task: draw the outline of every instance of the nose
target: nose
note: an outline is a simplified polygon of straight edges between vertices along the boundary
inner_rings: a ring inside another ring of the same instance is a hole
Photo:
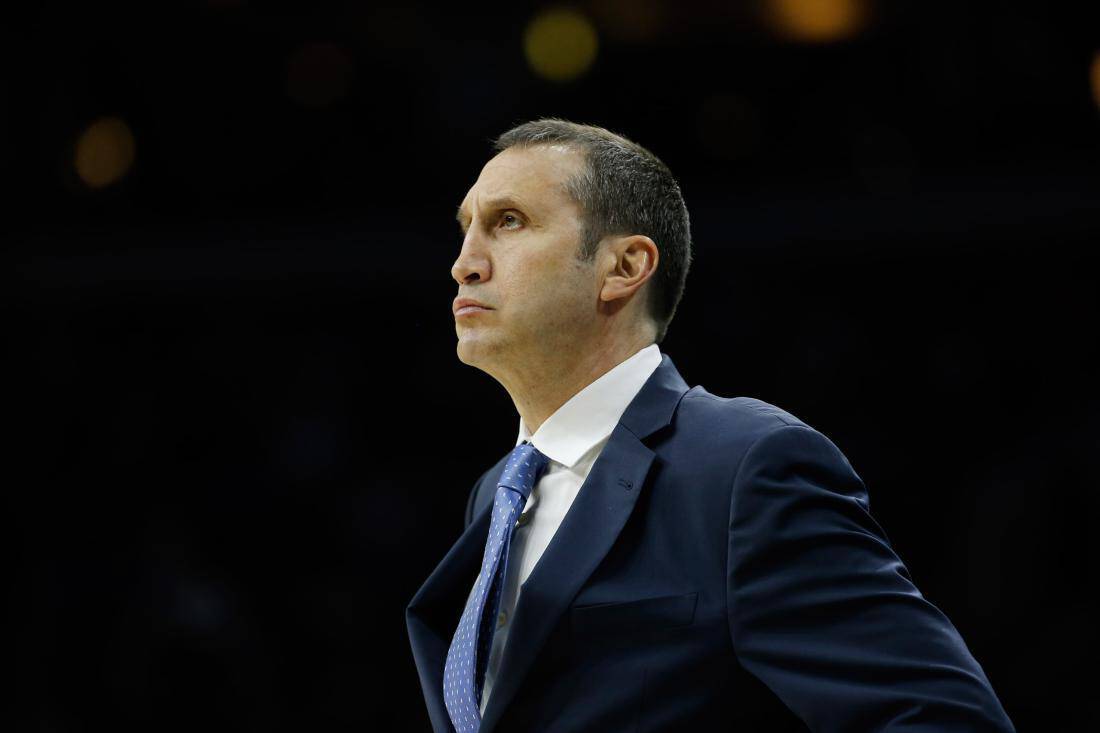
[[[489,279],[491,272],[491,266],[487,254],[481,246],[474,228],[472,226],[465,238],[459,255],[451,269],[452,276],[459,285],[467,284],[477,281],[483,282]]]

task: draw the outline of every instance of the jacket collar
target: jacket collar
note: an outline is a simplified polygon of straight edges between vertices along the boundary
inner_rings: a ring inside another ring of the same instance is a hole
[[[572,469],[587,453],[609,437],[628,406],[661,363],[662,357],[657,344],[649,344],[618,364],[574,395],[545,420],[532,436],[521,416],[516,445],[527,439],[541,452],[557,463]]]

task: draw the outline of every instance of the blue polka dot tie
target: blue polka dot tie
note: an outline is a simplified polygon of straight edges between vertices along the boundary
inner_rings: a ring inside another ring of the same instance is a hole
[[[476,733],[481,725],[480,704],[483,680],[494,631],[507,565],[510,544],[516,521],[536,481],[550,460],[525,440],[513,450],[498,483],[482,566],[476,581],[476,589],[469,598],[447,654],[444,671],[444,702],[457,733]]]

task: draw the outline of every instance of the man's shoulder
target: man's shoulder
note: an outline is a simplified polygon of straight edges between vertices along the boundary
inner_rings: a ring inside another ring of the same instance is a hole
[[[752,451],[758,460],[775,461],[819,461],[854,474],[854,470],[838,447],[825,435],[790,412],[760,399],[748,397],[723,397],[712,394],[699,386],[685,394],[676,417],[676,445],[670,446],[669,455],[697,469],[708,466],[738,472],[743,461]]]
[[[742,396],[736,397],[724,397],[712,394],[701,386],[695,386],[684,395],[677,418],[688,429],[731,429],[744,436],[759,436],[786,426],[811,427],[793,414],[775,405],[756,398]]]
[[[760,399],[745,396],[725,397],[713,394],[697,385],[685,394],[676,413],[673,437],[667,448],[669,459],[735,468],[754,446],[769,446],[764,455],[794,449],[801,441],[828,442],[828,438],[806,422],[787,410]]]

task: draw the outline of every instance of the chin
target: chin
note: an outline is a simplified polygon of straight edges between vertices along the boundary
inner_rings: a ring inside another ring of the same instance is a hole
[[[456,353],[460,361],[466,364],[474,366],[478,363],[480,354],[483,350],[475,339],[470,338],[470,333],[464,336],[460,336],[456,345]]]
[[[489,334],[480,333],[475,329],[469,329],[460,333],[456,347],[456,353],[460,361],[471,366],[482,368],[491,360],[494,353],[499,351],[498,345],[485,337]]]

